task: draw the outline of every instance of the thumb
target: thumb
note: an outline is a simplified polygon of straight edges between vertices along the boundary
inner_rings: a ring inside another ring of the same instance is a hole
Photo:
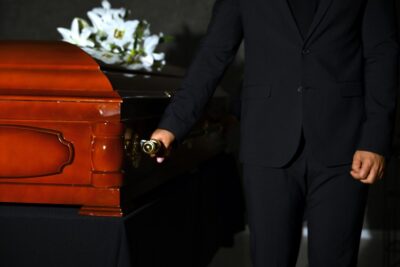
[[[361,168],[362,163],[361,156],[356,152],[353,158],[352,167],[353,170],[355,171],[359,171]]]

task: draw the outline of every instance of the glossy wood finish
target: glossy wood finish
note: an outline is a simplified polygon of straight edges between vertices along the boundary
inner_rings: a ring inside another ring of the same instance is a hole
[[[99,69],[98,65],[93,59],[80,49],[65,42],[56,42],[34,41],[29,42],[13,41],[1,41],[0,46],[0,90],[6,91],[13,95],[27,95],[27,91],[32,95],[44,95],[63,96],[72,94],[76,96],[84,95],[88,92],[96,92],[92,96],[105,97],[119,97],[112,89],[112,85]]]
[[[0,143],[5,144],[0,151],[0,178],[8,177],[17,178],[36,177],[60,174],[66,166],[71,164],[73,160],[73,145],[64,139],[61,132],[41,128],[13,125],[0,125]],[[39,155],[46,155],[44,158]]]
[[[0,202],[63,204],[83,206],[81,214],[96,215],[121,216],[120,197],[120,188],[122,184],[122,165],[123,149],[122,144],[123,126],[120,121],[120,114],[122,99],[113,89],[110,82],[93,59],[77,47],[61,42],[4,42],[0,43],[0,145],[2,149],[0,153]]]
[[[115,67],[100,66],[89,56],[74,46],[59,42],[0,42],[0,145],[3,150],[0,154],[0,202],[77,205],[82,206],[79,214],[94,216],[122,216],[138,203],[140,198],[162,185],[184,173],[189,173],[197,168],[200,164],[224,150],[222,132],[214,133],[207,126],[221,120],[213,116],[204,116],[194,128],[193,133],[200,132],[196,137],[188,139],[184,144],[174,151],[169,159],[161,165],[146,155],[140,155],[139,165],[134,168],[125,155],[123,144],[123,135],[125,128],[130,128],[139,139],[148,139],[169,101],[169,97],[178,87],[183,74],[182,70],[167,67],[161,72],[125,72]],[[214,106],[223,107],[225,96],[214,98],[209,104],[216,103],[210,110],[219,110]]]

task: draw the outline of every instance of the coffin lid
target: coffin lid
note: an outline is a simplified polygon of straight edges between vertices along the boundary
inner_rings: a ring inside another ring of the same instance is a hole
[[[66,100],[78,98],[82,100],[86,99],[90,101],[97,99],[103,101],[121,101],[119,96],[113,89],[112,85],[100,69],[95,60],[79,48],[69,43],[58,41],[0,41],[0,94],[1,98],[25,98],[29,97],[38,98],[62,98]]]

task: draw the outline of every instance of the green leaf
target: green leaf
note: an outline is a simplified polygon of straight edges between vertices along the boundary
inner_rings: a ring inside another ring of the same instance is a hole
[[[171,35],[164,35],[164,36],[160,38],[160,44],[161,42],[165,43],[169,43],[175,41],[175,37]]]

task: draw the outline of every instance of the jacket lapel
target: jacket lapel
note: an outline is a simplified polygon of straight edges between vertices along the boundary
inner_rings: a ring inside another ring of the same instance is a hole
[[[319,0],[319,4],[312,22],[305,37],[304,42],[305,44],[309,40],[323,19],[329,8],[331,6],[332,0]]]
[[[301,34],[301,32],[292,13],[290,5],[288,1],[289,0],[278,0],[276,1],[280,2],[283,9],[283,13],[289,23],[291,28],[296,32],[297,38],[303,45],[306,44],[313,34],[318,27],[324,17],[330,6],[333,0],[319,0],[319,3],[311,24],[304,39],[303,38]]]

